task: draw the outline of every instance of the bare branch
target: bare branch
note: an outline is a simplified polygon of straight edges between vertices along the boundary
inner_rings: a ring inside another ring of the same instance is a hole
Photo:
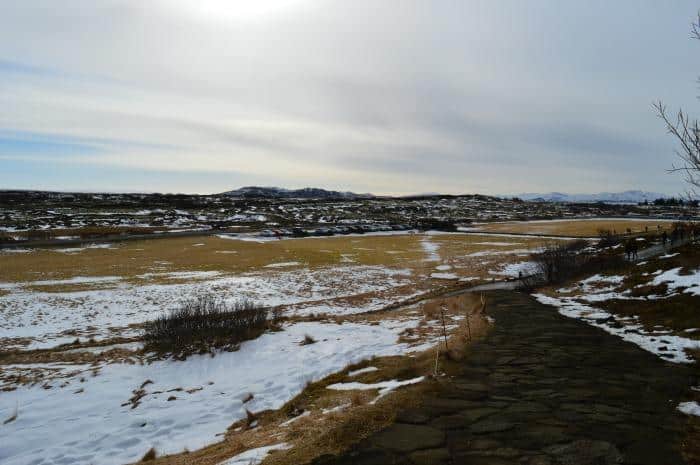
[[[666,107],[661,101],[653,103],[657,115],[664,123],[668,132],[676,139],[680,146],[676,151],[677,156],[682,162],[681,166],[673,166],[668,172],[673,173],[680,172],[684,173],[686,182],[690,185],[700,189],[700,123],[696,120],[691,120],[688,114],[680,109],[673,120],[669,115]],[[696,31],[700,34],[700,26],[697,25]]]

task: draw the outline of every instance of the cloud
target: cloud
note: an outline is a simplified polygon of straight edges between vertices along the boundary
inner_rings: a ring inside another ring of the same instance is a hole
[[[273,0],[259,0],[262,10],[239,10],[245,3],[202,0],[207,8],[193,11],[185,1],[69,0],[59,8],[50,0],[6,2],[0,22],[0,153],[4,160],[25,161],[34,175],[17,184],[19,178],[0,173],[0,184],[15,187],[75,188],[76,177],[64,182],[35,160],[50,158],[63,166],[91,166],[114,191],[134,187],[126,172],[159,172],[160,184],[175,190],[201,189],[201,173],[233,173],[236,177],[214,176],[205,189],[218,192],[251,181],[295,187],[310,185],[384,193],[405,193],[430,191],[499,193],[523,191],[643,189],[674,192],[684,189],[679,180],[663,174],[673,161],[672,146],[648,105],[659,96],[676,106],[695,95],[694,46],[686,34],[696,6],[689,0],[666,5],[628,1],[575,4],[546,0],[530,2],[473,0],[464,2],[297,0],[276,6]],[[187,182],[188,171],[197,181]]]

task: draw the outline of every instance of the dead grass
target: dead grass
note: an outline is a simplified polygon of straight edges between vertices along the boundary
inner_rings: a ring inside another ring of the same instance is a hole
[[[142,458],[139,462],[148,462],[153,461],[156,459],[157,455],[155,448],[150,448]]]
[[[498,238],[498,242],[512,242],[513,246],[495,247],[478,243],[495,241],[491,236],[449,235],[344,236],[321,238],[291,239],[279,241],[257,242],[223,239],[213,236],[145,240],[114,244],[110,249],[92,248],[69,254],[50,249],[40,249],[25,254],[0,254],[0,262],[3,272],[3,281],[16,282],[30,282],[38,279],[66,279],[78,276],[118,276],[135,283],[170,283],[183,281],[166,275],[156,275],[147,280],[135,277],[148,273],[163,273],[183,271],[218,271],[224,273],[242,273],[256,271],[276,272],[281,270],[263,268],[267,265],[283,262],[300,262],[296,267],[316,268],[349,264],[409,268],[428,275],[436,263],[425,262],[426,254],[420,243],[425,238],[440,245],[439,254],[443,263],[456,265],[454,271],[459,274],[461,265],[468,276],[488,276],[487,261],[504,257],[470,257],[471,254],[488,250],[503,252],[538,247],[542,241],[530,238]],[[76,290],[75,286],[55,287],[41,285],[41,291]],[[294,265],[283,269],[294,270]]]
[[[574,237],[597,237],[600,230],[609,230],[617,234],[623,234],[629,229],[634,233],[645,232],[647,227],[650,232],[661,230],[671,230],[674,223],[669,221],[649,220],[602,220],[562,220],[543,222],[512,222],[485,224],[478,227],[480,231],[504,233],[518,233],[567,236]]]

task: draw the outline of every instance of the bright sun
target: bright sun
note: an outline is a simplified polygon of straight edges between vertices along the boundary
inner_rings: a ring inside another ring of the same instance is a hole
[[[252,20],[278,13],[286,9],[292,5],[300,2],[302,0],[185,0],[177,3],[189,13],[212,20]]]

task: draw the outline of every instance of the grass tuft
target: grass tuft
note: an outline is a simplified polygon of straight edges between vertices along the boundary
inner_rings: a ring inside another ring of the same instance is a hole
[[[3,425],[5,425],[15,421],[18,417],[18,409],[15,409],[15,411],[10,417],[3,421]]]
[[[157,451],[153,447],[147,451],[141,459],[140,462],[144,462],[153,461],[157,458]]]
[[[255,338],[268,328],[268,311],[249,300],[244,299],[231,304],[227,303],[211,294],[201,294],[185,301],[177,308],[145,325],[144,334],[147,349],[162,353],[185,354],[210,352],[212,348],[219,347],[236,349],[242,341]]]

